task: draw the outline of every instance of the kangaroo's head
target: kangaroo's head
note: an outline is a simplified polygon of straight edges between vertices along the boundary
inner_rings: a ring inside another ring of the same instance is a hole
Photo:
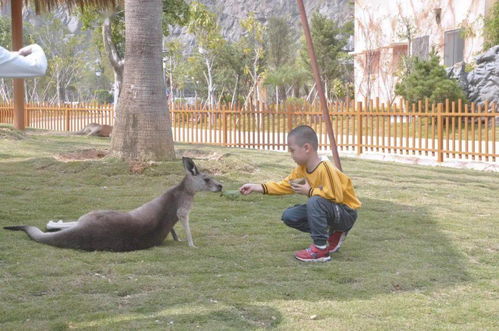
[[[217,181],[205,174],[200,172],[199,171],[191,158],[183,157],[182,160],[187,173],[187,175],[185,179],[185,183],[191,191],[196,192],[202,191],[206,191],[217,192],[222,191],[223,186]]]

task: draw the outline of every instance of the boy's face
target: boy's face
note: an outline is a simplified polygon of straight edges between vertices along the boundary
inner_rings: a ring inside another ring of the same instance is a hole
[[[296,142],[296,138],[292,136],[288,138],[288,150],[291,154],[292,159],[299,165],[306,165],[308,160],[310,151],[311,149],[311,145],[307,143],[303,144],[303,146],[299,146]]]

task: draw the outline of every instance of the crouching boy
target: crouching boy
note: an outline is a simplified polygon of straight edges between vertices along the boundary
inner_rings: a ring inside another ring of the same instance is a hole
[[[357,218],[357,210],[362,205],[357,198],[350,178],[337,169],[330,161],[322,161],[317,153],[318,147],[318,139],[314,130],[308,126],[302,124],[288,133],[288,148],[292,158],[298,166],[284,180],[277,182],[269,182],[262,184],[245,184],[240,187],[240,193],[245,195],[255,192],[274,195],[280,195],[297,193],[309,196],[306,204],[298,205],[286,209],[282,216],[283,222],[289,226],[304,232],[310,233],[313,243],[309,248],[296,252],[295,257],[299,260],[307,262],[323,262],[331,260],[330,253],[337,252],[348,232],[353,226]]]

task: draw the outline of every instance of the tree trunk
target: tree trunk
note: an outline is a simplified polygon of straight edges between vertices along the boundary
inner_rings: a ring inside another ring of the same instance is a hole
[[[60,76],[59,72],[57,69],[56,76],[56,87],[57,101],[58,105],[60,105],[62,104],[61,95],[61,91]]]
[[[174,96],[173,77],[173,66],[171,56],[169,60],[170,64],[169,77],[169,82],[170,90],[168,103],[169,105],[173,105],[175,100]]]
[[[113,92],[113,108],[116,114],[117,108],[117,106],[121,89],[122,79],[122,73],[120,77],[120,75],[118,72],[114,71],[114,75]]]
[[[175,159],[170,117],[167,104],[162,66],[162,28],[161,24],[162,6],[162,0],[149,0],[145,1],[125,0],[125,58],[123,84],[117,107],[116,121],[113,129],[111,149],[115,155],[127,160],[171,160]]]
[[[123,80],[123,75],[124,61],[120,57],[116,48],[112,40],[111,21],[111,16],[106,17],[102,25],[102,33],[103,41],[108,58],[112,66],[114,74],[113,93],[113,108],[116,114],[118,100],[120,93]]]
[[[234,90],[232,96],[231,104],[231,108],[233,107],[235,102],[237,102],[236,98],[238,95],[237,90],[238,92],[239,80],[239,76],[240,75],[236,74],[236,82],[234,88]]]
[[[213,61],[211,60],[206,56],[205,55],[206,73],[204,73],[206,82],[207,82],[208,94],[207,101],[208,99],[209,109],[213,111],[214,105],[214,91],[213,82],[212,71]]]

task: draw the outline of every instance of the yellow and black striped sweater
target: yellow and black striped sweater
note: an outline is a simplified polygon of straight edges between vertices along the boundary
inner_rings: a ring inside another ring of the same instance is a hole
[[[301,178],[306,178],[311,188],[308,194],[309,197],[314,196],[319,196],[337,203],[341,203],[346,205],[353,209],[357,209],[361,206],[361,202],[357,198],[350,178],[337,169],[330,161],[321,161],[317,167],[312,171],[308,172],[306,166],[299,166],[294,169],[291,174],[281,181],[277,182],[268,182],[262,185],[264,194],[277,195],[293,194],[294,192],[291,187],[290,180]]]

